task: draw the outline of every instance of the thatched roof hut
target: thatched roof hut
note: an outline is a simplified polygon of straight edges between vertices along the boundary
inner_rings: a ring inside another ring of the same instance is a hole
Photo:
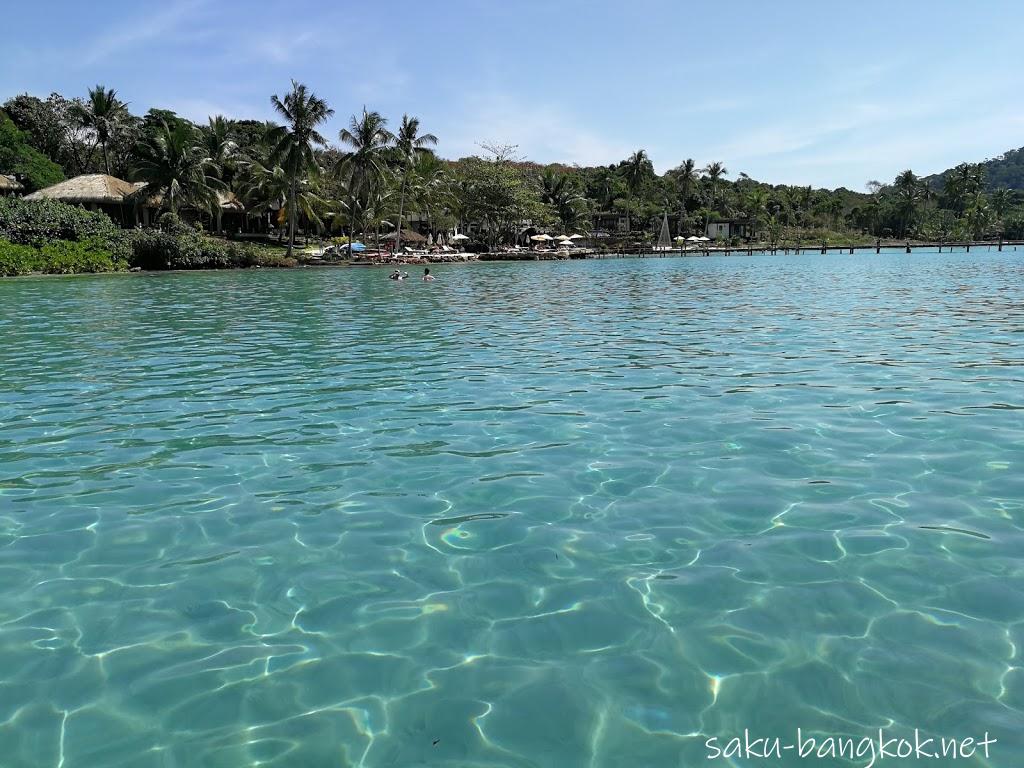
[[[23,190],[24,188],[22,184],[18,182],[14,176],[0,174],[0,194],[14,194]]]
[[[419,233],[409,229],[403,228],[401,234],[402,241],[406,243],[426,243],[427,238]],[[391,232],[382,238],[386,240],[396,240],[396,232]]]
[[[75,177],[25,196],[29,200],[39,200],[50,199],[72,204],[116,205],[124,203],[127,197],[136,191],[136,186],[126,181],[104,174],[89,174]]]
[[[217,196],[219,205],[222,210],[227,211],[231,210],[236,211],[244,211],[245,207],[241,200],[237,197],[235,193],[231,191],[218,191]]]

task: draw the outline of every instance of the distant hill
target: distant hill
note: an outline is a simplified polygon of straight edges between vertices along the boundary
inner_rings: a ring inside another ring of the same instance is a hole
[[[985,185],[987,190],[1002,188],[1017,190],[1024,190],[1024,147],[1017,149],[1011,150],[995,158],[986,160],[981,163],[985,170]],[[952,169],[940,173],[925,177],[925,181],[933,188],[940,189],[946,177]]]

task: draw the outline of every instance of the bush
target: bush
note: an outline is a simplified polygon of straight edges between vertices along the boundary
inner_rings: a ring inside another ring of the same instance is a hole
[[[132,236],[132,266],[147,270],[221,269],[266,266],[295,266],[296,260],[274,255],[264,255],[260,248],[248,243],[224,242],[206,237],[171,214],[166,214],[159,219],[164,231],[148,230],[136,231]]]
[[[146,270],[188,269],[200,257],[199,237],[185,234],[174,234],[168,231],[150,230],[141,230],[133,233],[131,242],[132,246],[131,266]]]
[[[0,239],[0,275],[9,276],[33,273],[65,274],[106,272],[124,270],[127,264],[114,258],[98,238],[81,241],[71,241],[59,240],[48,243],[41,249],[26,245],[15,244]]]
[[[30,246],[16,244],[0,239],[0,276],[12,276],[26,274],[37,270],[37,266],[39,262],[39,254],[38,250]]]
[[[107,250],[99,239],[92,238],[81,241],[54,241],[45,245],[41,250],[41,271],[54,274],[89,273],[119,271],[127,268],[127,261],[118,260]]]
[[[100,212],[89,212],[79,207],[50,200],[28,201],[21,198],[3,197],[0,201],[0,238],[16,244],[28,245],[39,248],[55,240],[79,241],[94,240],[99,242],[115,261],[127,261],[131,253],[131,245],[129,235],[112,221],[108,216]]]

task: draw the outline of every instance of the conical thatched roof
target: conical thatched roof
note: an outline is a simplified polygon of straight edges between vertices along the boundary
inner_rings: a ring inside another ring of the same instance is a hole
[[[244,211],[245,207],[241,200],[236,196],[234,192],[228,191],[217,191],[217,197],[220,208],[224,210],[231,210]]]
[[[25,199],[34,200],[50,199],[68,203],[85,203],[118,204],[123,203],[126,197],[136,190],[135,184],[104,174],[89,174],[76,177],[27,195]]]
[[[404,228],[403,227],[401,235],[402,241],[408,243],[425,243],[427,238],[415,231]],[[384,240],[396,240],[396,234],[394,231],[384,236]]]
[[[15,192],[23,190],[23,185],[18,182],[14,176],[0,174],[0,192]]]

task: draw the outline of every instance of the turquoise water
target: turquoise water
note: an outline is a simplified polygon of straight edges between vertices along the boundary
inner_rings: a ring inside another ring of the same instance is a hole
[[[438,267],[436,283],[392,283],[381,270],[323,269],[8,280],[0,293],[0,765],[69,768],[223,766],[527,766],[864,765],[842,761],[709,759],[705,740],[751,733],[793,740],[796,733],[861,737],[877,731],[998,739],[989,758],[959,759],[958,765],[1015,766],[1024,747],[1024,252],[660,259]]]

